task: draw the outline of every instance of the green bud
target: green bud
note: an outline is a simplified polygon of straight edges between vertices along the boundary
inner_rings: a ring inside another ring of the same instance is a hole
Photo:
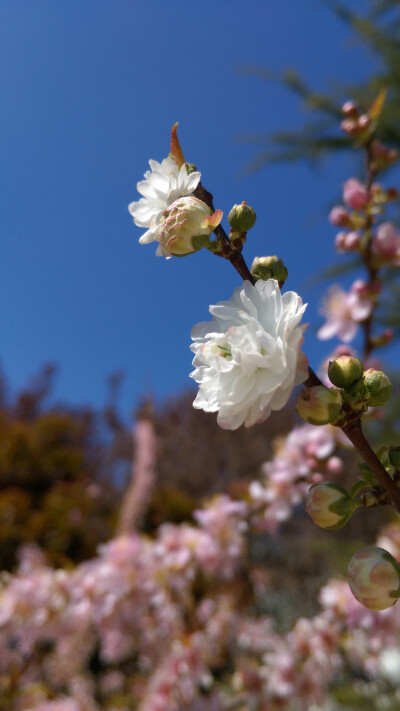
[[[335,389],[330,389],[323,386],[315,386],[303,390],[300,395],[297,402],[297,413],[306,421],[315,425],[334,424],[338,419],[340,415],[342,402],[342,397],[340,391]]]
[[[253,262],[251,269],[252,274],[256,280],[260,279],[265,280],[272,278],[276,279],[278,282],[282,283],[288,278],[288,272],[282,260],[275,255],[271,256],[261,257],[256,257]]]
[[[229,225],[236,231],[240,233],[246,232],[254,226],[256,219],[256,214],[253,208],[244,201],[239,205],[234,205],[228,216]]]
[[[400,584],[400,566],[390,553],[380,547],[365,547],[358,551],[351,559],[347,571],[349,586],[355,598],[366,607],[373,610],[382,610],[394,605],[399,596]]]
[[[316,525],[329,530],[341,528],[345,525],[358,505],[353,500],[346,490],[341,486],[335,483],[329,482],[320,482],[312,486],[307,493],[305,501],[305,509]]]
[[[363,377],[363,365],[360,359],[354,357],[343,355],[333,361],[329,362],[328,373],[329,378],[333,385],[340,388],[347,389],[349,388]]]
[[[388,452],[388,458],[390,463],[396,470],[400,470],[400,446],[390,446]]]
[[[373,406],[381,406],[386,404],[390,398],[392,393],[392,385],[389,379],[382,371],[378,371],[371,368],[364,372],[364,382],[366,390],[368,402],[368,405]]]

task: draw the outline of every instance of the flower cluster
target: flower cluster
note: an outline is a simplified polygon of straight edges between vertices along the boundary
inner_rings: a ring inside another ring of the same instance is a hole
[[[286,520],[291,516],[293,508],[303,502],[311,484],[323,480],[327,475],[332,476],[341,472],[343,465],[341,458],[336,455],[337,437],[335,430],[329,426],[324,426],[317,428],[307,424],[292,430],[286,439],[278,440],[276,454],[272,460],[263,464],[262,469],[262,482],[255,481],[250,484],[249,492],[253,505],[260,510],[257,516],[257,526],[275,534],[280,523]]]
[[[240,608],[241,584],[226,586],[227,574],[237,576],[242,553],[244,523],[248,513],[246,506],[223,497],[196,515],[203,529],[185,525],[162,527],[153,541],[137,534],[113,540],[101,548],[98,557],[69,571],[56,571],[46,566],[43,556],[33,548],[25,549],[19,571],[4,578],[0,595],[0,679],[2,697],[14,711],[101,711],[181,711],[182,707],[195,711],[227,711],[233,702],[244,708],[262,707],[287,711],[303,711],[329,703],[331,684],[337,684],[342,675],[355,675],[357,689],[369,679],[379,680],[382,688],[400,690],[398,639],[400,631],[400,607],[391,607],[383,613],[367,610],[354,599],[344,581],[332,580],[320,592],[322,611],[309,619],[300,618],[288,633],[278,633],[270,616]],[[392,526],[383,533],[386,541],[398,556],[399,526]],[[232,568],[228,572],[222,561],[230,556]],[[200,552],[211,545],[212,556]],[[236,536],[240,546],[230,544]],[[364,681],[357,681],[361,669]]]

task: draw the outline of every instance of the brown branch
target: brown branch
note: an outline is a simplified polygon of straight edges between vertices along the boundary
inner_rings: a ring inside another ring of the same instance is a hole
[[[378,273],[378,269],[373,265],[372,242],[372,236],[371,232],[373,224],[373,217],[370,211],[368,211],[364,228],[364,232],[368,239],[361,253],[364,264],[367,274],[367,284],[370,295],[372,294],[375,286]],[[375,300],[370,315],[361,323],[364,331],[364,344],[363,355],[364,359],[368,358],[375,346],[372,334],[372,327],[375,309],[377,305]],[[369,204],[371,197],[371,190],[375,172],[372,167],[373,163],[372,148],[373,140],[372,138],[365,144],[366,186]]]
[[[242,243],[239,248],[234,246],[229,238],[222,225],[218,225],[214,231],[221,245],[222,250],[219,255],[229,260],[238,273],[239,273],[243,280],[247,280],[254,285],[255,281],[241,253]],[[199,183],[193,195],[208,205],[213,212],[215,211],[213,200],[213,195],[205,189],[203,185]]]
[[[343,432],[361,455],[365,462],[373,472],[381,485],[388,495],[395,510],[400,514],[400,491],[393,479],[390,476],[370,446],[362,430],[360,419],[354,426],[341,428]]]

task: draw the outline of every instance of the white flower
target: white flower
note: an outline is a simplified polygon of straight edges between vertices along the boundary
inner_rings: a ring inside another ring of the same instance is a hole
[[[244,423],[246,427],[265,420],[273,410],[280,410],[287,402],[294,386],[304,381],[308,376],[305,357],[300,351],[305,325],[299,325],[306,306],[295,292],[288,292],[282,295],[275,279],[259,280],[254,287],[248,280],[235,290],[231,299],[209,307],[214,320],[197,324],[192,331],[193,344],[191,348],[195,355],[193,363],[196,369],[190,374],[200,385],[198,394],[194,402],[194,407],[209,412],[218,412],[218,422],[221,427],[234,430]]]
[[[188,174],[185,164],[179,169],[172,157],[168,157],[160,163],[154,160],[148,161],[152,171],[147,171],[144,176],[145,180],[137,183],[137,190],[143,197],[137,202],[132,202],[128,208],[136,225],[149,229],[138,239],[141,244],[147,244],[153,241],[159,242],[159,231],[162,214],[175,200],[183,196],[192,195],[200,180],[201,174],[197,171]],[[171,256],[168,250],[159,245],[157,251],[157,255]]]

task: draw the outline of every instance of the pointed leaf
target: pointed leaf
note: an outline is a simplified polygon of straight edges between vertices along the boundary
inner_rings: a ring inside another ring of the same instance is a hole
[[[372,104],[368,112],[369,115],[372,120],[377,120],[381,114],[386,97],[387,93],[386,87],[380,90],[378,95]]]

